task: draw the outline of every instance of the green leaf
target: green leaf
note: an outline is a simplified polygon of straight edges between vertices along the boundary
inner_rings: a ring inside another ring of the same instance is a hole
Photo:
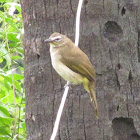
[[[23,75],[17,74],[13,74],[14,81],[15,80],[21,80],[25,77]],[[10,77],[12,77],[12,74],[10,74]]]
[[[11,138],[13,137],[9,134],[8,130],[5,129],[5,127],[0,127],[0,135],[5,135],[6,136],[7,135],[11,137]]]
[[[19,54],[22,54],[23,56],[24,52],[23,48],[19,47],[21,48],[17,48],[17,51],[21,53]]]
[[[1,90],[0,91],[0,99],[6,96],[6,93]]]
[[[15,118],[7,117],[9,118],[4,118],[0,117],[0,126],[10,127],[13,123],[14,119]]]
[[[17,12],[21,13],[21,6],[20,5],[16,5],[15,8],[19,11]]]
[[[26,129],[26,123],[24,121],[22,124],[22,127],[25,131]]]
[[[0,82],[3,81],[4,81],[4,77],[0,75]]]
[[[17,59],[21,59],[21,57],[19,56],[12,56],[11,59],[13,60]]]
[[[6,55],[2,56],[5,58],[8,63],[11,63],[11,60],[10,55],[6,49],[6,48],[2,46],[1,48],[0,46],[0,51],[4,54]]]
[[[21,86],[19,82],[18,81],[14,81],[14,84],[17,90],[18,88],[19,92],[21,90]]]
[[[3,75],[5,82],[13,84],[12,83],[12,78],[8,76],[4,76]]]
[[[19,39],[16,38],[17,34],[18,33],[9,33],[8,36],[8,40],[14,42],[19,42]]]
[[[0,63],[4,62],[3,61],[3,58],[1,56],[0,58]]]
[[[4,92],[8,92],[11,88],[11,83],[8,81],[4,80],[4,89],[5,87],[7,91]]]
[[[0,106],[0,117],[5,118],[10,116],[10,115],[7,109],[2,106]]]

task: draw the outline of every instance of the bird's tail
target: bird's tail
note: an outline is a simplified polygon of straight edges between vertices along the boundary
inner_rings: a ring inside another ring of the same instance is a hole
[[[96,98],[95,89],[95,82],[94,81],[90,81],[88,84],[89,92],[92,103],[93,102],[96,114],[97,119],[99,117],[98,114],[98,106]]]

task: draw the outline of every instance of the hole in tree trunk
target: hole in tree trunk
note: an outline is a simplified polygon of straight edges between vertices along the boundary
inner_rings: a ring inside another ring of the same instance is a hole
[[[132,118],[125,118],[119,117],[121,118],[114,118],[112,122],[112,126],[114,134],[113,136],[113,140],[140,140],[140,137],[137,133],[135,128],[134,123]]]
[[[105,23],[104,30],[104,37],[106,38],[111,42],[115,42],[119,40],[119,38],[120,40],[123,34],[123,30],[122,29],[116,22],[112,21],[107,21],[109,22]]]

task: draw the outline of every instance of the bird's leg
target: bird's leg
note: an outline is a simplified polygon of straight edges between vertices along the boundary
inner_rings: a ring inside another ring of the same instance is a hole
[[[71,82],[67,82],[65,86],[63,87],[66,88],[67,86],[71,86],[73,84]]]

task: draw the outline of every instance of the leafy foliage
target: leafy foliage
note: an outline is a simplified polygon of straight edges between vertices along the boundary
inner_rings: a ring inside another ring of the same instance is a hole
[[[23,29],[21,11],[21,7],[19,3],[12,2],[12,0],[1,0],[0,3],[0,140],[21,140],[25,139],[26,134],[25,121],[25,99],[23,78],[23,69],[24,71],[23,64],[23,50],[21,41],[22,39],[23,33]]]

